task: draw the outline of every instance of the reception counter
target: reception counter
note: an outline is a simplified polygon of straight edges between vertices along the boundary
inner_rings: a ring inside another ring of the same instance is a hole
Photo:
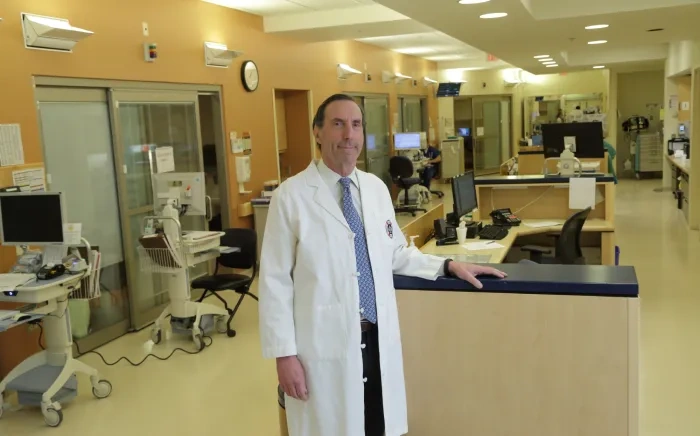
[[[633,267],[561,265],[504,264],[495,266],[508,273],[507,279],[481,278],[484,288],[478,291],[466,282],[445,278],[431,281],[400,276],[394,278],[400,319],[408,407],[409,435],[422,436],[445,435],[638,436],[639,320],[638,285]]]
[[[518,174],[523,175],[534,175],[543,174],[545,159],[544,150],[542,146],[520,147],[518,155]],[[600,172],[605,173],[609,172],[607,150],[603,158],[581,158],[580,161],[584,163],[589,162],[596,162],[600,164]],[[557,172],[557,161],[549,161],[547,164],[549,173]]]
[[[569,177],[533,175],[505,176],[495,175],[475,178],[478,207],[478,211],[472,216],[475,221],[491,222],[489,213],[496,209],[508,208],[523,221],[523,225],[510,230],[514,238],[560,230],[564,221],[577,211],[569,208]],[[584,247],[599,250],[599,260],[590,263],[599,263],[605,265],[615,265],[615,185],[613,176],[609,174],[602,175],[585,175],[581,177],[596,178],[596,203],[587,220],[582,241]],[[531,238],[523,244],[543,245],[543,243],[551,245],[551,240]],[[540,227],[538,223],[549,222],[557,224],[550,227]],[[513,245],[514,239],[497,242]],[[492,262],[502,262],[501,258]]]

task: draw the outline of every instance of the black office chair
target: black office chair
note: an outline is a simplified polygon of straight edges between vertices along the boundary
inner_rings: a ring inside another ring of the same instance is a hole
[[[589,207],[574,214],[567,219],[563,226],[560,234],[554,236],[556,237],[554,257],[546,257],[543,255],[551,255],[551,249],[530,245],[522,247],[521,250],[530,253],[530,260],[536,263],[553,264],[585,264],[585,260],[581,249],[580,240],[583,226],[592,208]]]
[[[240,248],[240,252],[223,253],[218,257],[214,274],[195,279],[190,286],[194,289],[204,289],[204,292],[197,302],[201,302],[209,294],[213,295],[223,303],[229,315],[226,332],[229,337],[233,337],[237,334],[231,327],[232,320],[246,295],[258,300],[256,296],[249,292],[250,287],[255,277],[257,270],[257,234],[253,229],[233,228],[224,231],[225,235],[221,239],[221,245],[227,247],[235,247]],[[232,290],[241,295],[233,309],[229,309],[227,302],[217,292],[226,290]],[[238,274],[217,274],[220,266],[229,268],[242,269],[252,269],[252,275]]]
[[[396,186],[404,190],[404,201],[402,206],[395,206],[395,213],[408,212],[415,216],[417,211],[427,212],[426,209],[419,208],[416,206],[409,206],[409,197],[408,192],[411,187],[420,184],[420,178],[413,177],[414,170],[412,161],[407,156],[394,156],[390,158],[389,167],[389,172],[393,182]]]

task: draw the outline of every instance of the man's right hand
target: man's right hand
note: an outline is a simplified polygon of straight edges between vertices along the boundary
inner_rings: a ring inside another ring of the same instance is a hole
[[[308,398],[308,392],[305,377],[305,373],[302,365],[297,356],[289,356],[285,357],[276,358],[279,383],[286,395],[299,400],[306,401]]]

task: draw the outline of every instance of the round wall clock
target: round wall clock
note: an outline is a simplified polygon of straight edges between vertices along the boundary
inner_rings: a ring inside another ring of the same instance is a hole
[[[244,61],[241,68],[241,79],[244,87],[248,92],[252,92],[256,90],[259,84],[259,71],[256,64],[252,61]]]

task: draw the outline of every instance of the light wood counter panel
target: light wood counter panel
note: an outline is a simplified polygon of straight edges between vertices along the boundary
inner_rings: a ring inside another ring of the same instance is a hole
[[[638,300],[634,298],[563,295],[534,295],[446,291],[415,291],[399,290],[397,296],[402,333],[410,435],[421,436],[444,435],[558,436],[567,435],[596,436],[637,436],[638,430]]]
[[[676,158],[667,154],[666,155],[666,159],[674,166],[687,175],[690,175],[691,164],[689,159],[685,160]]]

